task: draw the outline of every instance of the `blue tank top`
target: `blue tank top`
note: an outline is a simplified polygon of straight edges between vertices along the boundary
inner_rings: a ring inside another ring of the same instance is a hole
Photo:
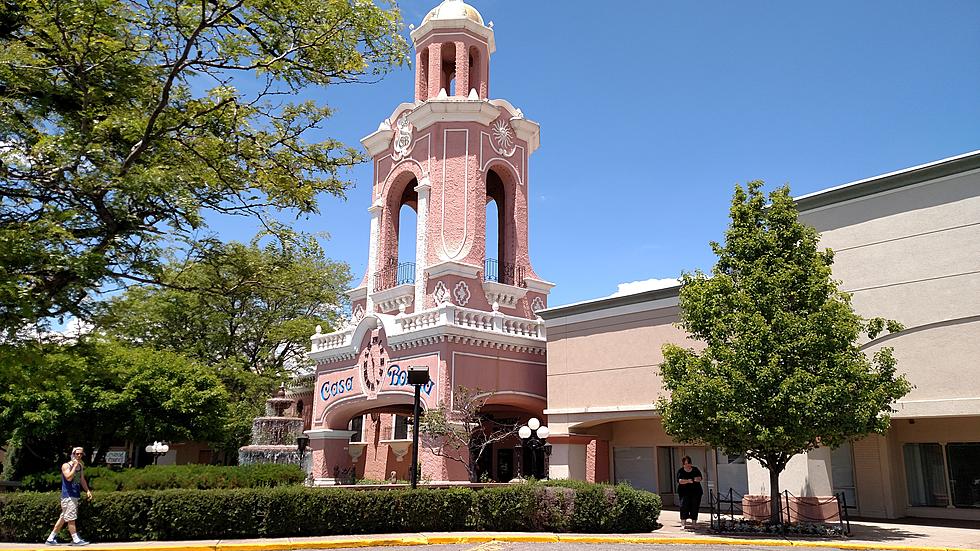
[[[80,480],[82,474],[82,470],[80,470],[74,474],[73,480],[68,480],[64,475],[62,471],[61,498],[80,498],[81,487]]]

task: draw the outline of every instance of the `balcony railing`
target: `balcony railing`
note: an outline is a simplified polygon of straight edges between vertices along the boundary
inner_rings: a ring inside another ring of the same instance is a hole
[[[496,259],[486,259],[484,267],[484,280],[497,282],[503,284],[521,287],[527,286],[524,280],[525,274],[525,270],[524,266],[501,262]]]
[[[416,264],[413,262],[397,263],[394,259],[390,259],[384,268],[375,273],[375,292],[385,290],[399,285],[408,284],[414,284],[415,280]]]

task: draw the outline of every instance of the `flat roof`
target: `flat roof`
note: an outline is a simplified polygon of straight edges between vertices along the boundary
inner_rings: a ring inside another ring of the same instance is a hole
[[[546,320],[602,310],[615,307],[624,306],[679,296],[680,284],[675,286],[649,290],[623,295],[606,297],[588,300],[560,306],[553,307],[538,311],[537,315]]]
[[[799,212],[803,212],[828,205],[896,189],[902,187],[973,170],[980,169],[980,149],[967,153],[896,171],[840,185],[794,198]]]

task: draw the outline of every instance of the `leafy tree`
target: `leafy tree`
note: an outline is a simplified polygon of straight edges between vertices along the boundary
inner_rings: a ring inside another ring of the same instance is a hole
[[[159,261],[173,246],[193,256],[206,255],[215,243],[204,230],[206,212],[259,217],[273,231],[283,231],[272,216],[280,210],[301,214],[316,212],[318,194],[342,196],[349,185],[342,172],[363,159],[360,153],[331,138],[312,143],[305,138],[331,114],[330,108],[310,102],[294,103],[288,97],[306,87],[373,79],[407,60],[399,13],[369,1],[329,0],[6,0],[0,4],[0,329],[9,340],[28,324],[64,315],[87,318],[92,293],[138,282],[161,283],[166,278]]]
[[[515,435],[519,424],[504,422],[487,415],[482,410],[487,401],[494,394],[458,385],[453,396],[454,411],[443,405],[427,410],[422,417],[420,427],[420,444],[434,455],[450,459],[463,465],[467,470],[471,482],[477,482],[479,462],[484,453],[493,448],[493,444],[507,439]]]
[[[336,323],[343,290],[351,277],[345,264],[328,260],[311,239],[304,247],[276,242],[267,245],[231,243],[218,246],[206,260],[195,262],[174,262],[164,265],[162,272],[164,286],[135,286],[105,303],[94,319],[100,331],[122,341],[174,351],[210,366],[229,392],[231,400],[230,413],[219,443],[223,450],[235,456],[238,447],[247,443],[253,418],[261,412],[263,402],[283,379],[310,366],[306,353],[316,325]]]
[[[47,344],[35,347],[3,347],[0,356],[7,365],[20,364],[19,376],[0,388],[0,426],[20,449],[19,475],[53,467],[69,446],[79,445],[103,453],[109,445],[125,441],[139,444],[153,440],[209,440],[220,434],[227,409],[227,394],[216,376],[207,367],[172,352],[120,344],[112,341],[90,339],[61,345]]]
[[[888,429],[892,403],[912,389],[904,375],[896,375],[896,361],[890,348],[882,348],[869,360],[859,344],[862,333],[873,339],[884,330],[901,331],[900,324],[878,318],[864,320],[853,311],[849,295],[841,291],[832,276],[833,251],[818,249],[819,233],[800,222],[787,186],[769,193],[769,206],[757,180],[735,190],[724,244],[711,243],[718,260],[710,275],[697,271],[683,276],[680,294],[681,326],[706,345],[701,352],[669,344],[663,346],[664,362],[660,369],[669,396],[658,401],[666,432],[681,441],[698,442],[755,459],[769,470],[772,504],[779,504],[779,475],[793,456],[823,445],[833,447],[871,433],[883,433]],[[773,506],[772,522],[778,522],[778,508]]]

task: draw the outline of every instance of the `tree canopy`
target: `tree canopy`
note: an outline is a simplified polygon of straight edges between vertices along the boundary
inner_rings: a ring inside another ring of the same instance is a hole
[[[305,87],[372,79],[406,60],[407,45],[401,35],[398,10],[370,2],[337,0],[5,0],[0,6],[0,328],[9,340],[25,326],[66,314],[85,319],[90,312],[92,293],[135,282],[160,283],[166,278],[160,261],[174,246],[194,257],[204,257],[216,242],[204,231],[207,212],[258,217],[275,232],[277,212],[316,213],[318,195],[342,196],[349,185],[343,171],[363,158],[360,153],[333,139],[308,142],[309,130],[319,127],[332,111],[327,106],[290,100],[291,94]]]
[[[261,412],[263,401],[281,381],[311,367],[306,352],[316,324],[330,325],[338,321],[341,293],[350,279],[348,266],[326,259],[321,248],[312,240],[301,246],[273,241],[263,246],[256,242],[247,245],[234,242],[218,246],[205,261],[165,263],[161,272],[165,286],[138,285],[103,303],[93,318],[99,332],[124,342],[176,352],[210,367],[228,391],[231,404],[227,421],[218,443],[225,451],[234,454],[238,447],[247,443],[253,418]]]
[[[873,340],[881,332],[902,330],[898,323],[878,318],[864,319],[853,311],[849,296],[832,277],[833,251],[818,249],[819,232],[800,222],[788,187],[779,188],[765,197],[757,180],[735,190],[724,244],[710,243],[718,261],[709,275],[699,271],[683,275],[680,293],[681,325],[692,337],[705,343],[702,350],[686,349],[670,344],[663,346],[664,362],[660,368],[668,396],[658,402],[666,432],[681,441],[702,443],[756,460],[769,469],[773,499],[778,499],[778,475],[793,456],[820,446],[833,446],[872,433],[886,432],[893,403],[912,389],[904,375],[899,375],[891,348],[880,348],[870,359],[861,347],[862,334]]]
[[[69,446],[82,446],[103,453],[110,445],[125,442],[207,440],[219,437],[226,416],[228,395],[211,369],[176,353],[128,345],[105,339],[84,339],[73,343],[40,345],[36,347],[0,347],[0,362],[22,366],[19,372],[0,389],[0,440],[12,439],[19,449],[18,475],[54,466]]]

